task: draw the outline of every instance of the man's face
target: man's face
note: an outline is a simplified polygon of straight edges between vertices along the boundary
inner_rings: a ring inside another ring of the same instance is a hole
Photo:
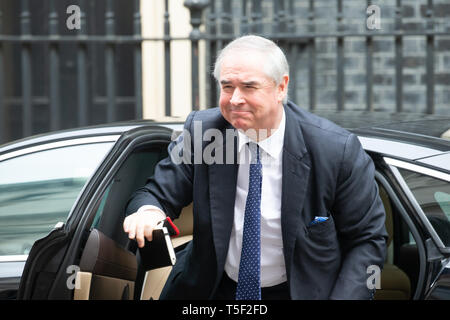
[[[249,129],[274,129],[278,127],[282,117],[282,101],[287,89],[288,77],[286,75],[281,84],[277,85],[274,80],[267,76],[264,72],[264,58],[261,54],[253,52],[230,52],[222,61],[219,80],[221,88],[220,99],[219,103],[221,112],[225,119],[237,129],[241,129],[245,131]]]

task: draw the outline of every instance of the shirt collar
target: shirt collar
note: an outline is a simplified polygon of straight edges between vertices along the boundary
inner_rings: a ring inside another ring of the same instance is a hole
[[[284,107],[283,109],[282,118],[279,126],[269,137],[257,143],[262,150],[263,150],[274,159],[278,159],[281,155],[283,147],[285,130],[285,125],[286,121]],[[238,149],[240,153],[244,145],[249,142],[254,142],[250,138],[240,131],[238,129]]]

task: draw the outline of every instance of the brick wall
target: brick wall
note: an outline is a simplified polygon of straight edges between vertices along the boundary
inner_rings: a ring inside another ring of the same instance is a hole
[[[403,38],[403,110],[409,112],[423,112],[426,108],[426,40],[424,36],[409,36]],[[435,114],[450,115],[450,1],[433,1],[435,31],[448,32],[449,36],[435,36],[434,78],[435,82]],[[374,110],[392,112],[396,110],[395,41],[393,37],[373,37],[373,102]],[[345,37],[344,48],[345,60],[344,64],[345,80],[345,110],[363,110],[366,106],[366,41],[364,37]],[[316,61],[317,109],[336,108],[336,55],[337,47],[335,38],[321,38],[316,40]],[[343,0],[343,31],[366,32],[366,15],[367,2],[359,0]],[[402,23],[404,31],[420,31],[426,29],[426,17],[427,1],[403,0],[402,5]],[[335,1],[315,0],[315,27],[317,33],[329,33],[337,31],[337,7]],[[308,82],[308,54],[302,53],[297,68],[298,87],[297,91],[298,103],[305,106],[309,105]],[[371,2],[380,7],[381,23],[381,33],[395,30],[396,0]],[[296,31],[307,32],[309,3],[305,1],[297,1],[295,10],[296,16],[305,17],[296,20]],[[372,31],[375,36],[378,30]]]

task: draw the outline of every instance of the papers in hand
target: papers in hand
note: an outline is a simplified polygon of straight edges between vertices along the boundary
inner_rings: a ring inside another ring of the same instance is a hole
[[[158,224],[153,231],[152,237],[152,241],[145,240],[145,244],[143,248],[139,248],[141,259],[141,263],[146,271],[158,268],[175,265],[176,261],[176,257],[175,253],[168,230],[162,224]]]

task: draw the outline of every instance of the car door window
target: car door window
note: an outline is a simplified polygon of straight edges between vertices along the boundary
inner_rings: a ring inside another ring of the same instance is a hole
[[[45,236],[51,231],[57,222],[65,222],[74,203],[83,187],[112,146],[113,142],[104,142],[69,146],[32,153],[0,161],[0,256],[11,255],[27,255],[36,240]]]
[[[450,247],[450,183],[446,181],[420,173],[400,168],[398,169],[428,219],[445,246]]]

